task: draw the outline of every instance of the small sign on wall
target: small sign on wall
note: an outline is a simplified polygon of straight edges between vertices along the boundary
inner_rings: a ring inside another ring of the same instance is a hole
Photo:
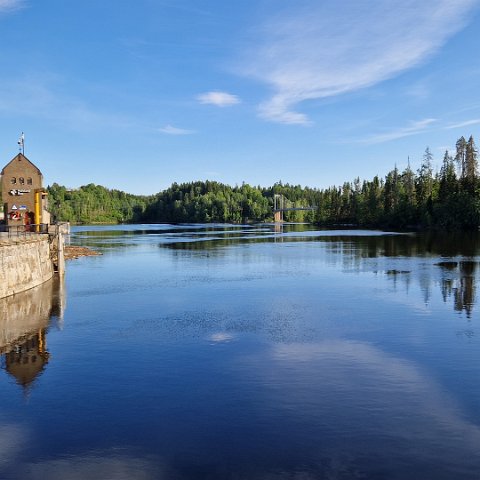
[[[29,193],[31,193],[31,190],[29,189],[13,189],[9,191],[10,195],[14,195],[19,196]]]

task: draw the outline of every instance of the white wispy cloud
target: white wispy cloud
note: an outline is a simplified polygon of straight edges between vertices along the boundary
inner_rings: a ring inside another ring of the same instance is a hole
[[[159,132],[170,135],[190,135],[195,133],[195,131],[193,130],[184,129],[172,126],[173,125],[168,124],[168,125],[158,129]]]
[[[96,128],[101,125],[122,125],[126,128],[131,126],[132,122],[128,119],[119,115],[99,112],[95,110],[78,98],[58,94],[57,89],[58,85],[62,85],[62,80],[54,75],[35,72],[12,79],[0,79],[0,112],[15,114],[22,113],[22,115],[50,120],[77,127]]]
[[[21,9],[25,4],[24,0],[0,0],[0,13],[5,12]]]
[[[325,0],[313,6],[311,1],[297,0],[294,7],[289,6],[290,2],[279,0],[280,14],[266,21],[254,40],[258,45],[243,65],[242,72],[270,85],[274,91],[274,95],[259,106],[260,115],[266,119],[289,124],[309,124],[307,115],[295,111],[295,107],[302,101],[329,97],[371,86],[390,78],[423,62],[441,48],[449,38],[464,26],[473,8],[479,4],[479,0],[431,0],[425,3],[414,0],[372,0],[366,3],[355,0],[344,0],[339,7],[337,0]]]
[[[410,86],[404,91],[407,96],[422,100],[428,98],[431,94],[430,89],[426,81],[420,81]]]
[[[226,92],[216,91],[213,91],[200,94],[196,97],[198,101],[202,104],[209,104],[214,105],[220,107],[226,107],[235,105],[240,103],[240,99],[235,95]]]
[[[445,129],[455,129],[473,125],[480,124],[480,119],[473,119],[471,120],[470,120],[454,124],[446,126]]]
[[[373,144],[386,142],[422,133],[426,131],[429,127],[438,120],[431,118],[421,120],[412,122],[407,126],[394,129],[387,132],[382,133],[374,135],[362,140],[362,143]]]
[[[100,109],[93,105],[86,102],[80,97],[59,93],[65,81],[63,78],[50,73],[30,72],[14,79],[8,78],[0,78],[0,113],[23,116],[40,119],[67,127],[76,130],[97,130],[107,125],[111,128],[135,130],[151,130],[157,128],[145,123],[140,115],[124,114]]]

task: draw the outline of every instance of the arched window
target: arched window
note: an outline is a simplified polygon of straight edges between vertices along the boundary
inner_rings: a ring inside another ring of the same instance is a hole
[[[19,177],[19,182],[22,186],[25,182],[24,177]]]

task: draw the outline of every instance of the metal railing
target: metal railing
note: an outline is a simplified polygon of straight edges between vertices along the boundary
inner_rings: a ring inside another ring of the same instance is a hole
[[[29,224],[27,225],[0,225],[0,232],[6,233],[7,238],[11,239],[18,238],[25,238],[29,235],[36,234],[47,234],[49,225],[47,224]]]

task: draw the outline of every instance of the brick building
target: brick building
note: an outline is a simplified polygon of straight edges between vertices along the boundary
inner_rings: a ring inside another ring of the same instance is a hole
[[[20,152],[5,166],[1,172],[2,199],[5,221],[8,226],[17,226],[35,224],[50,224],[50,215],[47,209],[47,194],[43,186],[43,177],[40,170]]]

